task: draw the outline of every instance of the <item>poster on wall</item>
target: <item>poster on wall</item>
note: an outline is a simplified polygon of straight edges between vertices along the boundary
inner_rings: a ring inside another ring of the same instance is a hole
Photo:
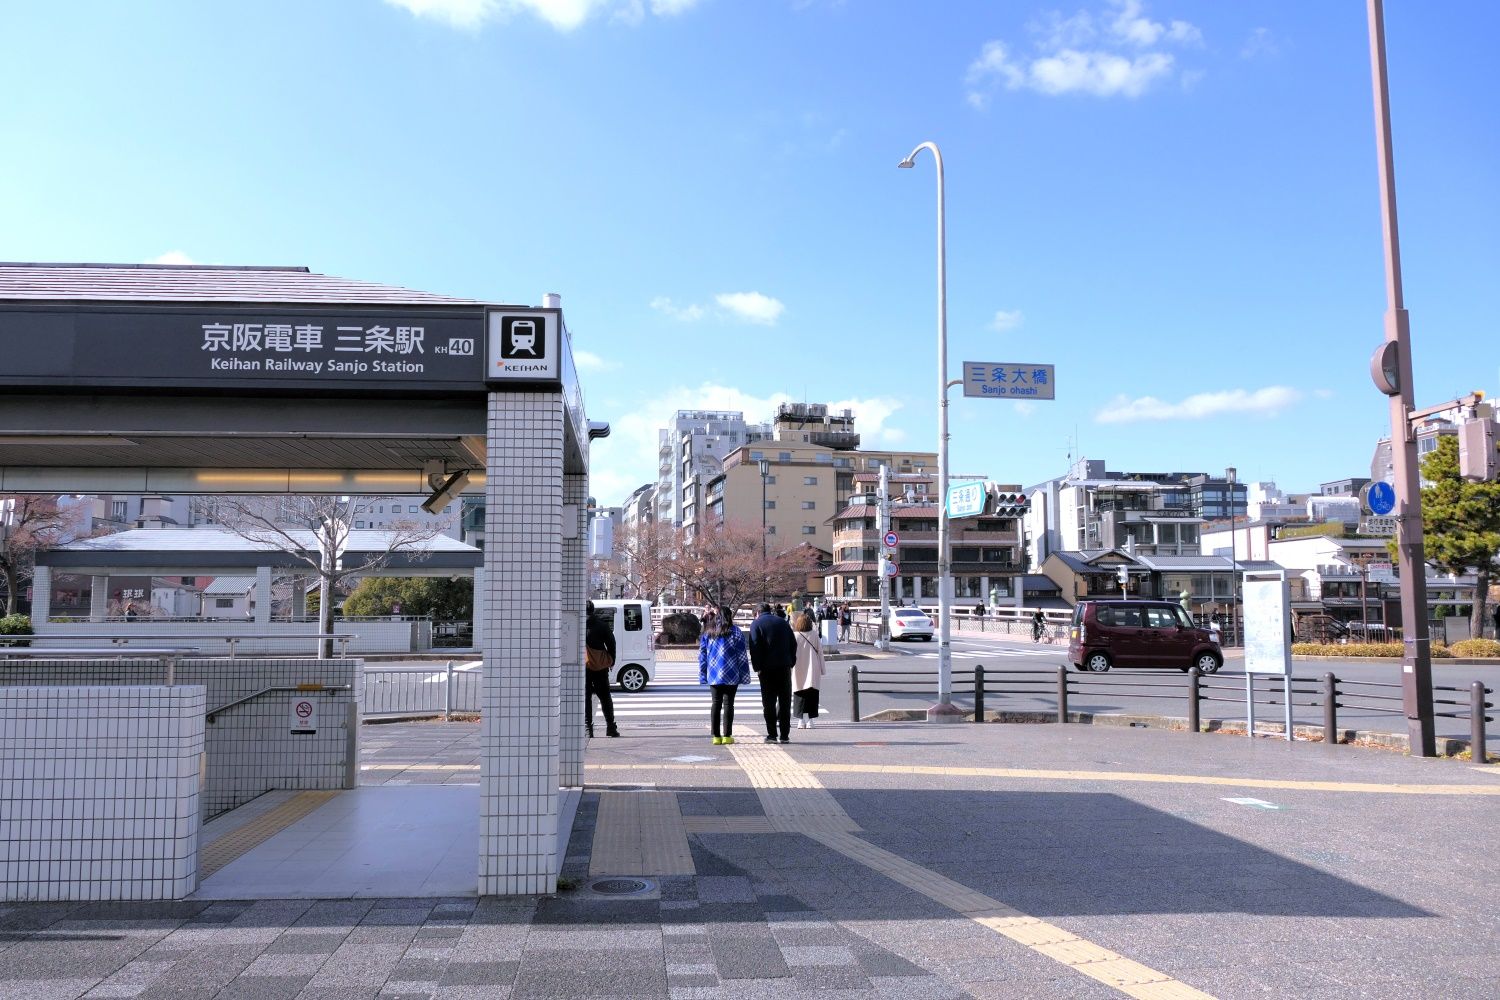
[[[1245,672],[1251,674],[1290,675],[1292,662],[1289,605],[1289,590],[1284,571],[1245,572],[1243,585],[1245,645]]]

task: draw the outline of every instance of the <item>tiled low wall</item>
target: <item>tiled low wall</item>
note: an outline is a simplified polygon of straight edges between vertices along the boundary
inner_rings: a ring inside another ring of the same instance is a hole
[[[175,674],[176,684],[202,685],[207,691],[204,712],[214,716],[206,725],[206,779],[202,797],[203,818],[209,819],[272,789],[318,790],[343,788],[357,780],[359,708],[363,683],[363,663],[359,660],[198,658],[179,661]],[[0,661],[0,685],[55,685],[78,686],[163,684],[165,667],[151,660],[56,660]],[[316,733],[292,733],[293,702],[303,698],[311,700],[316,708]],[[310,685],[351,690],[300,693],[292,690],[271,691],[219,712],[221,708],[270,688],[293,689]]]
[[[199,685],[113,687],[9,687],[0,689],[0,901],[181,899],[196,889],[201,770],[204,748],[205,688]]]

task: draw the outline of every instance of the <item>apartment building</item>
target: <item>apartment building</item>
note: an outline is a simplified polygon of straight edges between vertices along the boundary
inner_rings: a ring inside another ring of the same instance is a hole
[[[701,512],[702,492],[707,480],[720,473],[725,454],[745,444],[772,437],[772,428],[766,424],[747,424],[741,411],[682,410],[675,414],[672,425],[658,431],[658,476],[653,498],[655,505],[652,520],[679,527],[697,520]]]
[[[1030,505],[1024,526],[1029,564],[1040,567],[1053,552],[1074,552],[1119,549],[1147,555],[1187,555],[1199,553],[1199,530],[1206,522],[1246,517],[1248,484],[1205,473],[1181,472],[1120,472],[1108,470],[1103,460],[1080,459],[1065,475],[1025,489]]]
[[[984,515],[950,519],[950,544],[954,602],[958,603],[994,603],[1015,597],[1025,571],[1019,518]],[[897,567],[891,592],[892,601],[930,602],[938,600],[938,487],[935,473],[890,473],[889,478],[891,528],[900,539],[892,554]],[[879,521],[879,473],[866,470],[851,474],[854,492],[832,520],[833,561],[824,580],[824,594],[839,600],[874,600],[879,598],[879,577],[886,552]],[[990,492],[1019,492],[1019,486],[990,485]],[[953,481],[983,481],[983,476],[952,476]]]

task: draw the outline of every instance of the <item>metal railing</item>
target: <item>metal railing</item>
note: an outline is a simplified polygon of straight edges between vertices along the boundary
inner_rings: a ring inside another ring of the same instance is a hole
[[[339,644],[339,659],[347,658],[349,641],[359,638],[358,634],[341,632],[293,634],[285,633],[247,633],[225,634],[221,632],[181,633],[151,632],[140,628],[118,632],[101,633],[84,631],[74,634],[45,633],[14,638],[25,640],[33,655],[66,652],[65,648],[46,645],[54,643],[75,645],[86,642],[100,641],[109,643],[108,655],[121,655],[134,649],[129,644],[135,642],[162,643],[176,640],[224,642],[228,644],[230,658],[235,658],[237,643],[244,641],[277,641],[293,643],[314,643],[314,655],[323,640],[333,640]],[[191,647],[195,652],[200,647]]]
[[[423,669],[366,669],[364,675],[363,713],[365,717],[389,719],[440,716],[448,722],[454,714],[479,714],[482,703],[482,671],[457,669],[452,660],[445,664]]]
[[[1128,675],[1073,673],[1065,665],[1052,669],[987,670],[981,665],[952,671],[952,693],[972,699],[974,723],[986,722],[986,712],[1008,697],[1051,701],[1057,722],[1068,723],[1073,696],[1102,694],[1115,702],[1123,698],[1169,700],[1185,706],[1188,731],[1203,732],[1203,703],[1245,705],[1247,733],[1255,736],[1255,705],[1282,708],[1291,722],[1293,708],[1322,709],[1322,740],[1331,746],[1344,740],[1339,724],[1339,709],[1404,718],[1401,684],[1342,679],[1330,672],[1317,679],[1288,677],[1271,689],[1256,687],[1264,675],[1217,673],[1203,676],[1194,666],[1184,674]],[[1434,716],[1470,722],[1469,746],[1475,761],[1486,761],[1487,724],[1496,720],[1488,711],[1496,706],[1488,698],[1495,692],[1477,680],[1466,687],[1434,685]],[[861,722],[860,695],[937,695],[935,673],[862,667],[855,664],[849,670],[852,721]],[[1287,739],[1294,737],[1292,724],[1285,729]]]

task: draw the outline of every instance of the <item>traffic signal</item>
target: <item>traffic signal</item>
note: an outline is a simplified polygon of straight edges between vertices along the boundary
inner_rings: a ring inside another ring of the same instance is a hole
[[[993,504],[992,515],[1003,517],[1017,517],[1024,516],[1028,509],[1029,501],[1025,494],[1014,492],[995,492],[993,496]]]
[[[1486,411],[1488,406],[1480,408],[1481,412],[1478,417],[1464,421],[1459,427],[1459,470],[1462,478],[1471,481],[1483,482],[1496,480],[1500,468],[1500,443],[1497,439],[1495,421]]]

